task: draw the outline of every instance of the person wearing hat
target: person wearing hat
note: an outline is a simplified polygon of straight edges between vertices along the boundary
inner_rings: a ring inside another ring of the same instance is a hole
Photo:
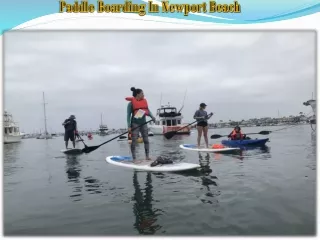
[[[207,137],[208,129],[208,124],[207,120],[212,116],[212,114],[211,112],[209,117],[205,109],[207,105],[205,103],[201,103],[200,106],[199,110],[196,111],[194,115],[194,119],[198,120],[197,124],[198,136],[197,140],[198,146],[199,148],[200,146],[201,139],[202,133],[203,133],[207,149],[208,147],[209,149],[208,140],[208,135]]]
[[[70,142],[71,140],[73,144],[73,148],[75,148],[75,133],[77,130],[77,122],[75,121],[75,117],[76,116],[72,115],[61,124],[64,126],[65,130],[64,138],[66,149],[68,148],[68,142],[70,138]]]

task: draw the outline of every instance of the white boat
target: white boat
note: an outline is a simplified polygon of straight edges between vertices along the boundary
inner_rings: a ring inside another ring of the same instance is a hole
[[[44,125],[45,129],[44,133],[39,135],[37,138],[38,139],[52,139],[52,135],[48,133],[47,129],[46,114],[46,110],[45,106],[47,103],[45,102],[44,91],[43,94],[43,99],[44,115]]]
[[[311,106],[311,107],[313,111],[314,115],[309,118],[311,119],[309,119],[311,124],[316,124],[316,100],[310,99],[312,100],[309,100],[303,103],[303,105],[307,106]]]
[[[104,136],[104,135],[108,135],[108,128],[106,124],[103,124],[102,117],[102,113],[101,115],[101,123],[99,127],[99,135]]]
[[[182,124],[183,115],[180,113],[181,109],[178,113],[176,107],[171,106],[169,102],[168,105],[161,105],[161,108],[157,109],[156,122],[152,124],[150,124],[149,128],[151,132],[155,135],[162,135],[168,132],[172,131],[176,131],[183,127],[187,125],[188,124]],[[176,133],[179,134],[190,134],[190,130],[192,129],[188,126]]]
[[[16,143],[21,141],[22,137],[21,133],[20,133],[18,124],[13,121],[13,119],[12,114],[11,114],[6,111],[4,113],[4,117],[3,121],[4,125],[4,142],[5,144],[12,143]]]

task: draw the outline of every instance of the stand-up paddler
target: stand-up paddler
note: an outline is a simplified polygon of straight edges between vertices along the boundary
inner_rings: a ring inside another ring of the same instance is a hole
[[[148,128],[147,124],[137,127],[140,125],[146,123],[146,116],[150,116],[154,122],[155,118],[149,109],[147,101],[144,97],[143,90],[132,87],[131,89],[133,97],[127,97],[126,100],[129,101],[127,108],[127,118],[128,130],[131,134],[132,139],[131,148],[132,156],[133,160],[136,160],[136,150],[137,140],[140,132],[143,139],[145,150],[145,155],[147,160],[151,160],[149,154],[149,145],[148,132]]]

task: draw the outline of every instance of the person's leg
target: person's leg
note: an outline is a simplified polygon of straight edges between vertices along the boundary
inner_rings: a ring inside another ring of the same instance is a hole
[[[75,133],[74,132],[70,132],[70,142],[71,140],[73,144],[73,148],[75,148]]]
[[[201,126],[197,126],[198,134],[197,142],[198,146],[198,149],[200,147],[201,135],[202,135],[203,127]]]
[[[132,130],[131,134],[131,140],[132,138],[131,147],[131,151],[133,160],[137,159],[136,158],[136,146],[139,132],[139,128],[137,128],[135,127],[138,127],[138,125],[133,123],[132,125],[132,129],[134,128],[136,128],[137,129]]]
[[[64,137],[65,144],[66,150],[68,147],[68,140],[69,136],[68,138],[68,132],[65,132]]]
[[[206,145],[207,148],[209,148],[208,143],[208,134],[207,136],[208,132],[208,126],[204,126],[206,127],[203,127],[203,133]]]
[[[149,155],[149,146],[148,131],[148,126],[146,125],[144,125],[140,127],[140,132],[143,139],[145,150],[146,160],[151,160],[150,156]]]

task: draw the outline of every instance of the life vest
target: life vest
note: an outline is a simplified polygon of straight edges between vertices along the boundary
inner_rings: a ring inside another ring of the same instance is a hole
[[[241,131],[241,130],[237,133],[234,129],[233,132],[231,134],[231,139],[234,140],[239,139],[243,139],[244,136],[243,135]]]
[[[148,104],[146,99],[143,99],[139,101],[134,97],[128,97],[124,98],[128,101],[131,101],[133,109],[133,115],[135,115],[140,108],[142,110],[145,111],[145,115],[147,116],[149,115]]]

